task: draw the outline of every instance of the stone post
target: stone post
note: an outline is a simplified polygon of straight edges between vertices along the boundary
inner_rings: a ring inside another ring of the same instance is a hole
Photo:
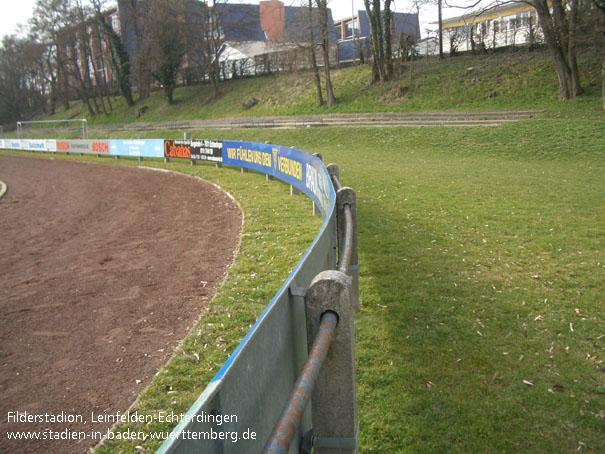
[[[334,338],[312,394],[313,454],[358,454],[357,445],[358,434],[355,371],[354,330],[354,312],[350,301],[351,278],[345,274],[338,271],[330,270],[319,273],[313,280],[305,295],[307,326],[307,335],[309,346],[313,343],[323,314],[329,311],[338,314],[338,323]]]

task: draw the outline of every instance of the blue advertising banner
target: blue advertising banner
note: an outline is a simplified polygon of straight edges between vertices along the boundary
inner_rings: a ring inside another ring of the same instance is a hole
[[[322,162],[314,156],[300,150],[267,144],[248,142],[223,141],[223,164],[247,168],[270,175],[295,187],[307,195],[317,204],[324,215],[328,212],[330,206],[332,186],[329,175]]]
[[[131,139],[126,140],[109,140],[109,154],[111,155],[128,156],[145,157],[164,158],[164,139],[147,139],[143,140]]]

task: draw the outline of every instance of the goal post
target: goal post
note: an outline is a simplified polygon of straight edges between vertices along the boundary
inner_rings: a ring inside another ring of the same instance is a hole
[[[19,139],[24,139],[24,125],[43,124],[59,124],[72,123],[76,122],[81,124],[81,128],[65,128],[65,131],[70,132],[81,131],[81,139],[88,139],[87,123],[87,119],[67,119],[65,120],[49,120],[29,121],[25,121],[17,122],[17,134]]]

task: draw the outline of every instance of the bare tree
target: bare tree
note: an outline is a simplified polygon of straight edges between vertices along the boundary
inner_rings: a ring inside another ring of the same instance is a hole
[[[31,27],[34,32],[32,36],[40,42],[44,43],[47,48],[46,62],[47,66],[47,74],[51,81],[51,99],[58,99],[66,110],[70,108],[70,90],[67,63],[67,55],[61,39],[60,31],[68,27],[69,10],[71,6],[71,0],[37,0],[33,16],[30,20]]]
[[[381,4],[380,0],[364,0],[366,11],[369,18],[371,31],[371,39],[373,55],[373,81],[388,81],[392,76],[392,67],[389,69],[391,58],[390,54],[391,52],[391,23],[392,19],[391,8],[391,4],[392,0],[383,0],[385,6],[381,11]],[[381,12],[384,11],[384,16]]]
[[[601,64],[602,87],[602,107],[605,112],[605,0],[593,0],[593,3],[598,10],[599,14],[598,24],[596,28],[597,32],[598,40],[600,44],[602,65]]]
[[[103,11],[103,6],[100,0],[91,0],[100,29],[99,33],[109,49],[110,55],[111,65],[114,77],[117,79],[118,87],[128,106],[132,107],[134,104],[131,87],[130,57],[124,44],[117,32],[112,27]]]
[[[223,51],[224,34],[221,23],[220,16],[216,0],[212,0],[212,3],[208,3],[202,2],[203,46],[202,51],[204,66],[213,88],[213,99],[220,97],[220,67],[219,65],[220,57]]]
[[[179,0],[146,0],[151,4],[147,24],[146,40],[149,42],[152,58],[151,74],[162,87],[170,105],[174,102],[173,96],[177,81],[177,75],[185,54],[185,36],[183,32],[183,23],[182,19],[186,14],[183,8],[183,2]]]
[[[578,14],[585,3],[578,0],[495,0],[487,7],[483,9],[484,11],[495,7],[513,3],[518,3],[532,6],[536,10],[539,22],[543,32],[545,42],[551,54],[559,81],[559,99],[564,100],[574,99],[583,92],[577,64],[577,36]],[[466,6],[448,5],[459,8],[468,9],[476,7],[479,2]]]
[[[316,88],[317,106],[320,107],[324,104],[321,81],[318,64],[317,63],[315,38],[313,12],[313,0],[308,0],[308,19],[309,41],[309,57],[313,74],[313,77]]]
[[[43,57],[43,46],[31,39],[19,39],[13,36],[4,37],[0,49],[0,122],[6,123],[24,119],[38,110],[43,108],[45,103],[45,88],[46,82],[41,71],[40,61]]]
[[[336,100],[332,84],[330,70],[330,64],[329,51],[330,49],[328,23],[328,15],[327,0],[316,0],[316,4],[319,14],[319,23],[321,38],[321,44],[323,55],[324,71],[324,75],[326,95],[326,102],[329,107],[333,105]]]

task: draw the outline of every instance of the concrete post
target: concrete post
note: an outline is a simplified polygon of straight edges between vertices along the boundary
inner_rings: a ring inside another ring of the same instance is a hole
[[[143,157],[139,156],[138,159],[139,162],[142,162],[143,161]]]
[[[338,316],[338,323],[333,341],[317,381],[312,396],[312,417],[314,454],[357,454],[357,412],[355,370],[354,329],[354,314],[350,299],[351,281],[350,277],[338,271],[328,270],[320,273],[313,280],[305,295],[308,344],[311,345],[318,331],[322,315],[328,311],[335,312]]]
[[[329,164],[327,167],[328,172],[330,176],[335,175],[338,179],[340,182],[340,177],[339,166],[335,164]]]
[[[313,202],[313,216],[321,215],[321,212],[319,208],[316,204],[317,203]],[[321,154],[319,153],[315,153],[314,156],[318,158],[322,161],[323,161],[323,158]]]
[[[356,198],[356,193],[352,188],[344,187],[337,191],[336,207],[339,253],[339,265],[343,253],[346,223],[345,216],[345,204],[350,207],[352,222],[352,240],[350,260],[346,274],[352,278],[351,295],[351,299],[355,312],[359,312],[360,307],[359,292],[359,275],[358,252],[358,234],[357,221]]]
[[[222,163],[220,162],[216,162],[216,166],[214,167],[218,168],[222,168]]]
[[[300,193],[300,191],[292,185],[290,185],[290,195],[292,196],[301,194]]]
[[[248,168],[246,168],[242,167],[241,169],[241,173],[248,173]]]
[[[165,163],[169,163],[170,162],[170,158],[168,157],[164,157],[164,161]]]
[[[266,176],[266,181],[270,181],[274,179],[273,176],[269,175],[270,174],[265,174]]]
[[[190,164],[191,166],[195,166],[196,164],[196,160],[192,159],[191,158]]]

